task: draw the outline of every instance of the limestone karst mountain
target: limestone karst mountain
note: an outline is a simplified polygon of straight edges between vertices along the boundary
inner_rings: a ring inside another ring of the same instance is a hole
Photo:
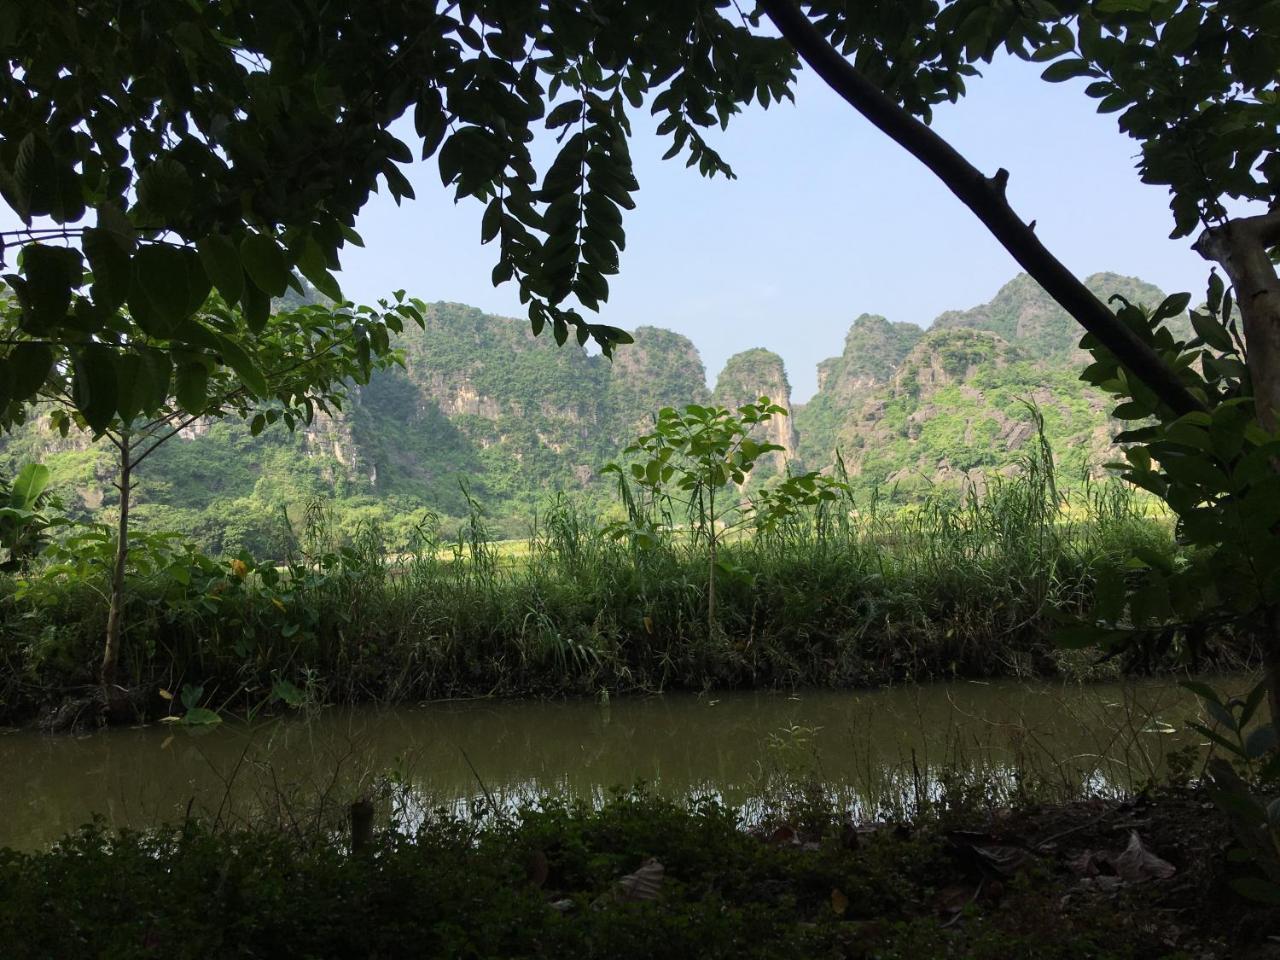
[[[791,389],[782,358],[775,353],[761,348],[755,348],[731,356],[718,378],[712,397],[715,404],[732,409],[764,397],[790,410]],[[756,480],[784,472],[788,462],[797,462],[799,457],[799,444],[794,415],[774,417],[755,431],[757,439],[778,445],[784,449],[769,454],[756,466]]]
[[[484,507],[493,533],[518,536],[558,490],[571,494],[591,512],[614,502],[612,484],[600,472],[661,406],[713,401],[731,407],[764,394],[790,408],[790,385],[780,356],[752,348],[731,357],[708,391],[705,366],[691,340],[656,326],[642,326],[613,362],[570,344],[558,349],[549,337],[533,338],[526,322],[495,317],[469,307],[438,302],[428,310],[426,330],[408,329],[400,339],[405,368],[376,376],[335,419],[321,418],[295,435],[272,430],[255,439],[238,423],[199,424],[150,460],[141,475],[136,512],[142,525],[190,531],[210,549],[283,553],[290,543],[285,517],[297,524],[302,504],[317,496],[331,500],[339,523],[376,522],[404,533],[429,510],[445,518],[465,515],[468,495]],[[1029,278],[1019,275],[982,306],[942,314],[930,328],[865,314],[854,319],[840,355],[820,363],[818,392],[763,434],[786,450],[762,462],[757,480],[785,469],[788,461],[819,469],[832,466],[838,449],[860,494],[910,499],[924,488],[962,483],[1017,463],[1032,432],[1028,402],[1041,409],[1064,477],[1077,476],[1106,458],[1111,431],[1105,398],[1080,384],[1079,330]],[[48,463],[68,510],[85,518],[114,503],[109,450],[78,437],[59,439],[37,419],[0,443],[0,470],[32,458]],[[1137,279],[1099,273],[1087,281],[1096,292],[1155,305],[1161,292]]]

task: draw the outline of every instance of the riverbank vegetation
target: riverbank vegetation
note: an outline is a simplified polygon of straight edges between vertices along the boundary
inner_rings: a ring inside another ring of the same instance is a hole
[[[342,830],[297,834],[286,826],[221,831],[195,822],[156,831],[112,836],[92,826],[39,853],[0,852],[0,938],[12,958],[86,955],[134,957],[398,955],[411,942],[416,956],[741,957],[951,958],[977,960],[1017,957],[1141,960],[1261,956],[1277,908],[1238,903],[1227,883],[1241,868],[1220,858],[1231,833],[1198,790],[1160,788],[1127,800],[1084,800],[1064,806],[1031,804],[984,813],[972,807],[933,810],[911,823],[855,823],[812,792],[803,810],[780,810],[750,826],[712,797],[673,802],[642,792],[618,793],[600,807],[551,798],[510,813],[434,811],[411,826],[385,829],[387,811],[353,807],[354,851]]]
[[[711,564],[704,528],[674,497],[635,485],[619,470],[629,521],[607,524],[585,515],[566,497],[533,521],[530,537],[517,554],[492,541],[479,503],[464,528],[445,539],[431,516],[421,517],[413,550],[392,555],[373,524],[348,537],[336,533],[322,502],[310,506],[287,564],[257,564],[249,555],[212,560],[174,535],[136,534],[131,543],[121,655],[122,684],[132,690],[134,714],[155,718],[188,709],[252,711],[273,697],[321,702],[399,701],[482,695],[550,695],[718,687],[866,684],[958,676],[1026,675],[1093,669],[1091,656],[1061,651],[1052,640],[1061,622],[1089,609],[1097,583],[1123,577],[1134,552],[1172,562],[1177,550],[1168,525],[1137,495],[1112,481],[1063,491],[1056,483],[1050,450],[1041,445],[1016,475],[991,477],[983,491],[958,500],[942,496],[908,512],[859,503],[835,480],[822,487],[829,496],[781,506],[773,493],[760,500],[760,513],[717,518],[718,553]],[[0,585],[0,709],[8,720],[44,718],[58,726],[98,722],[93,690],[110,595],[113,537],[107,528],[76,527],[47,545],[37,561]],[[714,582],[717,604],[710,617],[708,590]],[[1242,642],[1228,656],[1247,655]]]

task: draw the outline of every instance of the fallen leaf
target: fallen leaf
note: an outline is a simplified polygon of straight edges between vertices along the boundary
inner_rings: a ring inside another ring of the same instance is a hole
[[[1013,846],[994,846],[972,847],[980,865],[1006,877],[1012,876],[1032,863],[1034,859],[1025,849]]]
[[[658,897],[665,873],[664,866],[655,858],[650,858],[634,872],[619,879],[614,887],[617,898],[623,901],[644,901],[653,900]]]
[[[1127,847],[1119,856],[1112,858],[1116,874],[1123,879],[1130,882],[1141,882],[1154,879],[1169,879],[1177,872],[1175,867],[1146,849],[1136,831],[1131,831]]]
[[[838,888],[833,888],[831,892],[830,899],[833,912],[839,916],[843,916],[847,911],[849,904],[849,898]]]

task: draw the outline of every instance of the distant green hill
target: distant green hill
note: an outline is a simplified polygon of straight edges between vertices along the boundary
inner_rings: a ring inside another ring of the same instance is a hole
[[[806,463],[827,464],[839,448],[858,488],[892,499],[910,500],[925,488],[979,481],[985,473],[1014,467],[1033,427],[1028,402],[1040,409],[1064,479],[1078,478],[1107,459],[1114,428],[1108,422],[1106,397],[1077,381],[1088,356],[1077,347],[1083,331],[1026,273],[1007,283],[988,304],[940,315],[928,330],[866,314],[854,321],[841,355],[819,364],[819,391],[796,415],[801,457]],[[1117,293],[1135,303],[1156,306],[1165,295],[1157,288],[1135,278],[1100,272],[1085,279],[1086,285],[1103,300]]]
[[[462,305],[439,303],[429,309],[425,330],[409,329],[400,339],[406,368],[378,374],[337,419],[322,417],[296,435],[270,431],[255,439],[239,424],[199,424],[161,450],[141,471],[136,514],[143,525],[190,532],[210,549],[278,554],[287,548],[286,515],[296,524],[308,499],[330,498],[340,525],[374,520],[403,538],[428,509],[441,516],[448,531],[468,509],[461,484],[486,510],[495,534],[521,536],[534,512],[563,490],[595,511],[613,503],[613,491],[599,473],[661,406],[713,400],[731,406],[763,394],[790,406],[790,388],[781,357],[755,348],[732,357],[710,391],[699,352],[686,337],[657,327],[641,327],[613,361],[530,333],[527,322],[495,317]],[[839,448],[859,490],[909,500],[925,487],[960,484],[1016,463],[1032,431],[1026,401],[1040,407],[1065,476],[1077,476],[1106,457],[1111,433],[1104,398],[1080,384],[1079,328],[1024,274],[1003,287],[989,304],[941,315],[929,330],[864,314],[853,321],[841,354],[820,364],[818,393],[764,433],[786,451],[762,463],[761,475],[776,474],[789,460],[813,468],[831,467]],[[72,512],[86,517],[112,511],[110,451],[78,437],[61,440],[37,420],[0,442],[0,469],[34,458],[51,466],[57,487]],[[1087,284],[1103,297],[1116,293],[1153,306],[1161,291],[1134,278],[1098,273]]]

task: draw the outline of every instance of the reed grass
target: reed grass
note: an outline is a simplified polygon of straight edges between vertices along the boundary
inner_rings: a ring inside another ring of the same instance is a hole
[[[478,502],[461,530],[447,540],[428,516],[408,554],[391,555],[374,525],[343,541],[320,503],[310,508],[285,576],[270,590],[259,575],[183,593],[166,581],[133,583],[125,646],[126,675],[138,686],[204,685],[211,699],[245,705],[283,677],[321,701],[399,701],[482,695],[551,695],[686,688],[870,684],[931,678],[1045,674],[1070,666],[1050,641],[1058,619],[1087,610],[1098,578],[1120,576],[1136,545],[1173,555],[1172,528],[1117,482],[1059,485],[1048,446],[1041,446],[1011,475],[994,476],[959,499],[938,495],[911,509],[888,510],[847,497],[800,512],[770,531],[729,536],[721,545],[715,623],[708,625],[706,546],[686,531],[669,504],[642,501],[625,486],[618,492],[628,511],[659,534],[646,548],[611,535],[607,525],[562,495],[535,520],[518,554],[495,542]],[[9,592],[0,599],[0,712],[21,712],[52,692],[91,683],[105,611],[99,592],[70,580],[39,610]]]

